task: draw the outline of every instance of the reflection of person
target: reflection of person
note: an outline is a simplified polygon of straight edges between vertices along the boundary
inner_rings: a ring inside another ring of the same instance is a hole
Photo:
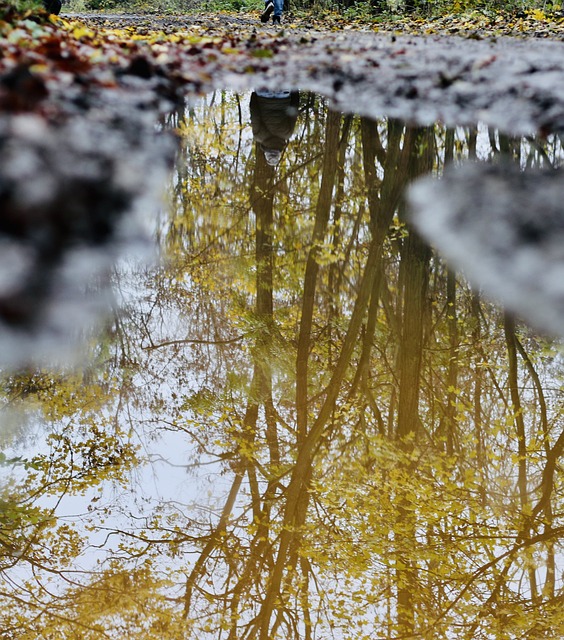
[[[280,24],[284,4],[284,0],[265,0],[265,7],[260,19],[264,23],[268,22],[270,16],[274,13],[272,19],[274,24]]]
[[[283,152],[294,130],[298,114],[299,92],[281,91],[272,91],[260,90],[252,93],[250,101],[250,110],[253,135],[258,147],[262,150],[268,165],[275,166],[279,163]]]

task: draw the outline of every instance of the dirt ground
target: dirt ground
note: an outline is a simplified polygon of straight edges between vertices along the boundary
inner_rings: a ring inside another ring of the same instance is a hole
[[[438,121],[451,125],[472,124],[479,120],[510,133],[527,133],[533,130],[558,130],[564,127],[564,45],[559,21],[548,27],[543,23],[531,23],[520,38],[495,35],[496,31],[471,23],[465,31],[463,21],[454,28],[447,23],[422,23],[419,34],[405,33],[407,26],[400,24],[382,30],[382,26],[362,26],[287,19],[283,29],[261,25],[257,16],[220,14],[180,17],[106,15],[76,16],[92,27],[129,29],[138,34],[159,31],[165,35],[186,32],[217,40],[200,51],[197,46],[185,48],[180,42],[176,55],[186,74],[186,85],[191,91],[190,80],[194,80],[198,91],[216,88],[249,89],[261,84],[313,90],[330,97],[339,108],[377,117],[384,115],[397,117],[423,124]],[[231,51],[226,54],[225,41]]]

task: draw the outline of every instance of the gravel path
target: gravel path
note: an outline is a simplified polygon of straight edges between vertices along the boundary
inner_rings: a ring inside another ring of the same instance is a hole
[[[93,27],[134,28],[138,34],[160,30],[167,34],[186,31],[213,38],[232,38],[242,53],[227,56],[220,46],[213,56],[206,56],[204,66],[197,53],[179,52],[186,75],[192,78],[191,65],[200,71],[199,91],[214,88],[250,89],[260,83],[275,86],[288,86],[316,91],[331,98],[339,108],[377,117],[385,115],[401,118],[423,124],[439,121],[452,125],[472,124],[479,120],[510,133],[526,133],[536,130],[559,130],[564,128],[564,43],[556,32],[554,40],[534,38],[483,37],[473,31],[469,37],[442,35],[397,35],[387,32],[375,32],[367,28],[324,32],[322,24],[292,23],[282,31],[261,25],[255,16],[235,16],[220,14],[209,16],[162,17],[102,14],[94,16],[79,16]]]

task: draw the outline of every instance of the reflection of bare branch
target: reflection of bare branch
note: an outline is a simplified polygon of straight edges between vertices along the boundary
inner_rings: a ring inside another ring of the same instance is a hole
[[[159,454],[151,454],[149,458],[150,463],[160,462],[168,466],[173,468],[177,468],[189,470],[196,469],[206,466],[213,466],[218,464],[218,460],[216,459],[205,462],[200,462],[189,464],[176,464],[172,462],[163,456]],[[218,456],[219,460],[225,460],[231,458],[232,456],[227,454],[223,455],[221,454]]]
[[[500,562],[506,559],[513,563],[513,558],[522,550],[540,543],[560,538],[564,533],[564,526],[543,533],[524,540],[519,539],[512,548],[496,556],[490,561],[474,571],[464,586],[450,603],[439,616],[435,619],[431,625],[421,631],[421,636],[430,631],[453,610],[457,603],[461,601],[476,581],[488,571]],[[466,636],[470,640],[474,636],[472,634],[478,626],[480,620],[478,615],[471,629],[471,634]],[[502,575],[506,574],[510,567],[510,564],[505,566]],[[492,598],[492,594],[483,606],[487,606],[490,602]],[[397,636],[389,640],[400,640],[404,636]]]
[[[217,545],[226,529],[228,521],[235,504],[235,501],[242,483],[243,475],[239,472],[235,477],[225,504],[219,521],[215,529],[201,553],[186,581],[184,600],[184,619],[188,617],[190,610],[192,597],[192,593],[203,571],[206,563],[210,555]]]
[[[225,345],[237,343],[252,335],[250,332],[233,338],[222,340],[213,340],[191,339],[183,339],[166,341],[156,344],[142,347],[145,350],[151,350],[171,346],[191,344],[204,345]]]
[[[105,527],[99,527],[99,531],[106,531],[107,535],[104,541],[97,545],[91,545],[92,548],[103,548],[109,539],[114,536],[121,536],[141,542],[148,546],[153,544],[166,545],[175,545],[186,542],[196,542],[201,541],[201,537],[188,535],[180,532],[176,529],[170,529],[159,525],[158,533],[170,534],[175,536],[170,538],[156,537],[153,538],[145,535],[135,533],[130,530],[114,529],[109,530]],[[144,555],[141,552],[140,556]]]
[[[543,473],[541,485],[543,489],[543,493],[539,501],[532,510],[532,516],[534,517],[540,513],[545,508],[549,501],[553,488],[554,479],[553,477],[558,460],[562,455],[564,451],[564,432],[563,430],[557,440],[547,455],[547,459]]]

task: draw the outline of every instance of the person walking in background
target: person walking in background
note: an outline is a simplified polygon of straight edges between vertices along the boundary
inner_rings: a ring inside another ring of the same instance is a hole
[[[271,15],[274,14],[272,17],[273,24],[280,24],[284,5],[284,0],[265,0],[265,7],[260,19],[262,23],[267,23]]]

